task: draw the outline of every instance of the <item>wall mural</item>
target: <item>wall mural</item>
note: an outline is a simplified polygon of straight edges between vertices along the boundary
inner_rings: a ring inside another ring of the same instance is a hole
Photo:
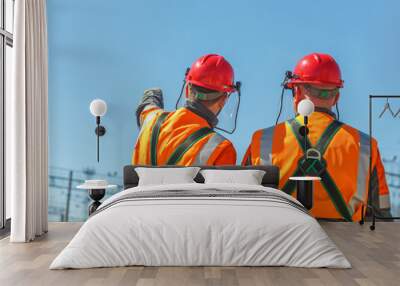
[[[107,189],[106,198],[122,190],[122,167],[128,164],[219,164],[275,164],[288,171],[281,175],[281,187],[290,193],[292,185],[286,184],[288,177],[298,172],[297,163],[285,168],[290,160],[273,152],[279,142],[263,128],[274,127],[279,113],[281,122],[293,118],[301,100],[313,96],[313,110],[308,123],[311,139],[317,125],[327,126],[337,115],[347,125],[330,127],[340,142],[340,128],[354,127],[352,138],[359,138],[358,130],[368,133],[368,95],[372,93],[395,94],[400,92],[396,84],[400,72],[394,60],[400,43],[395,31],[396,11],[372,2],[362,6],[345,2],[348,9],[335,12],[336,4],[323,3],[306,5],[293,1],[293,9],[286,9],[287,4],[274,1],[260,1],[251,7],[241,0],[232,6],[232,1],[205,1],[189,4],[183,1],[120,1],[117,5],[109,1],[61,1],[51,0],[47,2],[49,43],[49,219],[53,221],[81,221],[87,219],[90,200],[86,190],[77,188],[87,180],[102,179],[117,187]],[[391,109],[380,116],[387,102],[378,100],[374,106],[374,133],[380,152],[379,158],[376,145],[373,152],[376,163],[376,199],[382,209],[385,199],[391,197],[391,215],[400,215],[400,139],[398,128],[400,101],[393,100]],[[356,192],[358,180],[354,177],[349,181],[337,181],[324,189],[316,200],[327,200],[329,192],[339,190],[344,198],[345,210],[340,211],[340,198],[330,211],[314,209],[312,214],[351,219],[358,218],[361,212],[359,203],[367,198]],[[317,74],[310,80],[302,69],[302,61],[314,64],[317,70],[322,63],[329,67],[330,75],[324,78]],[[342,165],[351,169],[351,163],[362,159],[362,146],[357,152],[343,153]],[[282,18],[296,19],[300,12],[309,15],[298,24],[305,33],[293,33],[293,23]],[[285,150],[294,149],[289,158],[300,157],[303,145],[294,140]],[[335,166],[338,157],[321,147],[318,153],[328,159],[328,166]],[[337,20],[327,22],[319,9],[329,9]],[[190,17],[212,4],[215,9],[209,10],[194,21],[189,21]],[[234,17],[221,17],[220,10],[229,15],[240,14],[241,22]],[[320,175],[318,169],[308,168],[309,174]],[[183,133],[180,127],[186,125],[194,130]],[[263,138],[270,138],[270,147],[263,145]],[[337,178],[338,167],[330,172],[331,177]],[[297,124],[291,121],[290,125],[277,125],[274,130]],[[319,145],[315,139],[305,150]],[[94,104],[94,99],[101,99],[104,103]],[[282,84],[287,88],[281,98]],[[305,124],[301,115],[298,124]],[[384,193],[386,183],[390,192]],[[325,111],[332,106],[332,114]]]

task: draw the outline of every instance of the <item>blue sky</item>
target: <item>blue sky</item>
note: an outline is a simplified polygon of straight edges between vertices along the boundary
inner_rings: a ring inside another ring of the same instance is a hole
[[[242,98],[237,133],[229,137],[234,143],[238,151],[240,160],[248,144],[253,131],[273,124],[278,110],[281,80],[285,71],[291,69],[301,57],[312,52],[331,53],[341,66],[345,85],[340,99],[341,120],[364,131],[368,131],[368,94],[400,94],[400,35],[398,21],[399,1],[347,1],[343,0],[333,1],[210,1],[162,1],[48,0],[49,71],[50,165],[76,169],[93,167],[100,171],[122,171],[122,166],[129,163],[133,147],[138,131],[135,122],[134,112],[144,89],[156,86],[163,88],[167,109],[172,109],[179,93],[185,69],[198,57],[206,53],[220,53],[230,61],[235,69],[236,79],[242,81]],[[400,149],[399,119],[376,119],[374,132],[380,144],[383,153],[388,156]],[[101,140],[101,163],[97,164],[95,154],[94,118],[89,114],[89,102],[96,97],[107,101],[109,110],[103,120],[108,133]],[[291,98],[288,93],[285,99],[284,118],[292,116]],[[376,101],[375,116],[380,110],[385,102]],[[400,107],[400,100],[391,102],[396,112]]]

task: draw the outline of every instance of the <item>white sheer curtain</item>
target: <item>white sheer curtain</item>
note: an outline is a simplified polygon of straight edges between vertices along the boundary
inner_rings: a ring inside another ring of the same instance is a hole
[[[47,62],[47,39],[46,6],[45,0],[16,0],[15,5],[14,34],[14,49],[13,91],[10,98],[6,98],[9,102],[6,112],[6,148],[7,152],[6,159],[6,179],[11,190],[11,233],[10,242],[27,242],[47,232],[48,222],[47,212],[48,172],[47,151],[48,147],[47,126],[48,71]]]

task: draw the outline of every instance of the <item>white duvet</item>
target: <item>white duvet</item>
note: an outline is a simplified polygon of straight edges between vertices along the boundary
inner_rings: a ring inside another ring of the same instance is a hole
[[[296,200],[280,191],[275,189],[251,185],[211,184],[181,184],[174,185],[138,187],[126,190],[111,197],[100,206],[100,211],[86,221],[72,240],[50,265],[50,269],[108,267],[134,265],[158,266],[277,266],[351,268],[350,264],[314,218],[294,206],[277,201],[259,198],[233,197],[195,197],[149,198],[117,201],[132,192],[180,190],[200,191],[205,192],[211,188],[221,191],[260,190],[299,204]]]

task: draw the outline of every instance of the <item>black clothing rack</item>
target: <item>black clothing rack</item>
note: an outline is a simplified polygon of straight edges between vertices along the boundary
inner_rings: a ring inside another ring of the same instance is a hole
[[[373,124],[372,117],[373,117],[372,110],[373,99],[388,99],[393,98],[400,99],[400,95],[369,95],[369,128],[370,144],[369,165],[369,173],[370,177],[369,182],[369,190],[371,189],[371,185],[372,165],[372,157],[371,153],[372,147],[372,122]],[[400,217],[386,217],[378,215],[377,216],[376,210],[372,204],[371,206],[368,202],[367,208],[371,209],[372,217],[372,223],[370,226],[370,230],[375,230],[376,224],[376,219],[381,220],[392,221],[398,219],[400,219]],[[360,224],[364,224],[364,206],[362,206],[362,218],[360,222]]]

